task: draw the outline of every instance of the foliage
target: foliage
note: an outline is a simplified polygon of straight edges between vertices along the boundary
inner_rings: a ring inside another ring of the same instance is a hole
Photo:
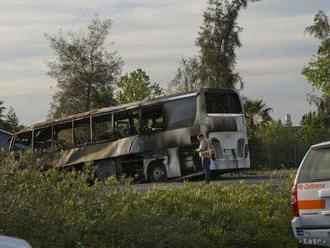
[[[265,102],[261,99],[257,99],[253,100],[254,99],[245,98],[244,101],[244,109],[247,116],[247,120],[248,126],[250,130],[255,130],[258,124],[259,125],[263,125],[270,122],[273,119],[270,115],[270,113],[273,109],[267,106]]]
[[[320,10],[319,11],[315,16],[314,19],[314,23],[310,26],[305,29],[305,32],[315,37],[316,38],[324,41],[329,38],[330,32],[330,27],[328,18],[324,11]]]
[[[293,144],[297,141],[299,137],[298,136],[297,128],[291,126],[287,126],[283,125],[281,121],[273,121],[268,124],[268,125],[261,127],[260,134],[259,132],[259,137],[268,144]]]
[[[235,63],[236,56],[235,49],[241,47],[241,43],[239,39],[239,34],[243,29],[237,24],[237,20],[239,12],[242,8],[246,8],[249,2],[256,2],[253,0],[236,0],[232,1],[220,0],[209,0],[207,9],[204,13],[204,22],[200,29],[196,44],[200,48],[201,62],[206,71],[207,72],[203,74],[207,77],[202,81],[206,81],[208,86],[220,88],[234,88],[239,83],[243,85],[242,81],[238,73],[234,72]]]
[[[306,151],[309,148],[310,144],[305,143],[301,135],[301,128],[292,126],[293,125],[282,124],[281,121],[272,121],[266,124],[258,126],[256,130],[249,137],[250,154],[252,166],[255,168],[277,168],[284,167],[289,168],[298,166]]]
[[[8,130],[11,132],[15,132],[19,130],[22,127],[19,124],[19,119],[16,113],[12,107],[10,107],[7,114],[6,115],[6,123],[9,128]]]
[[[228,88],[234,88],[239,84],[242,89],[243,83],[239,73],[235,72],[236,56],[235,50],[242,46],[239,38],[239,34],[243,29],[237,24],[237,20],[240,10],[247,7],[249,3],[258,1],[260,0],[209,0],[207,8],[204,13],[204,22],[200,29],[195,43],[199,50],[199,55],[186,59],[182,59],[175,77],[168,85],[170,92],[184,92],[197,89],[203,87]]]
[[[268,247],[297,247],[290,225],[291,213],[289,202],[289,194],[292,178],[275,189],[271,183],[265,184],[250,185],[243,183],[233,186],[211,185],[194,186],[187,183],[182,187],[175,189],[154,188],[143,196],[132,186],[119,184],[112,178],[104,182],[96,182],[92,187],[85,183],[88,178],[88,172],[82,172],[60,173],[56,170],[40,171],[36,169],[39,161],[31,159],[30,155],[27,154],[22,158],[25,166],[8,158],[2,161],[0,168],[0,190],[1,194],[0,209],[0,232],[5,235],[9,235],[26,239],[34,247],[181,247],[245,247],[249,248]]]
[[[330,131],[329,126],[324,125],[325,121],[324,122],[324,117],[322,112],[311,112],[309,113],[304,115],[300,124],[301,124],[301,137],[305,144],[310,144],[310,145],[326,141],[328,141],[328,140],[330,136]]]
[[[256,128],[251,117],[247,114],[249,122],[249,140],[251,151],[252,166],[258,166],[268,164],[271,166],[282,164],[286,166],[298,165],[306,151],[311,145],[325,141],[327,141],[330,135],[330,82],[329,78],[330,72],[330,27],[328,17],[323,11],[319,11],[315,16],[313,24],[306,28],[305,32],[321,41],[317,54],[311,59],[309,63],[304,69],[302,73],[313,87],[313,90],[319,89],[323,93],[319,97],[314,94],[308,94],[308,101],[312,104],[316,105],[318,111],[308,113],[303,116],[300,127],[294,127],[283,125],[279,122],[272,122]],[[249,106],[246,106],[247,113],[249,112]]]
[[[168,89],[169,93],[182,93],[200,89],[203,85],[203,82],[201,81],[202,75],[201,76],[202,71],[201,64],[198,57],[194,56],[196,57],[187,58],[189,59],[182,58],[178,69],[175,77],[168,85]]]
[[[309,82],[311,82],[312,86],[316,88],[321,89],[323,93],[330,94],[330,50],[326,53],[322,52],[320,53],[309,62],[308,66],[304,68],[303,73],[303,74]]]
[[[159,84],[151,84],[149,77],[146,72],[141,69],[137,69],[129,74],[122,76],[118,84],[118,90],[116,99],[120,105],[121,104],[130,103],[135,101],[146,100],[154,98],[163,94],[163,91]]]
[[[310,102],[316,104],[317,107],[323,122],[325,125],[330,126],[330,28],[329,21],[327,15],[323,11],[319,11],[314,18],[314,22],[311,26],[307,27],[305,31],[312,36],[313,36],[321,41],[317,54],[310,61],[307,66],[303,69],[302,73],[306,78],[310,82],[314,89],[320,89],[322,92],[322,97],[317,97],[311,93],[310,98]]]
[[[0,129],[2,129],[9,132],[15,132],[24,127],[21,125],[19,125],[19,119],[17,115],[12,107],[10,107],[6,114],[5,112],[6,108],[7,107],[2,106],[4,102],[2,101],[0,101]]]
[[[87,33],[83,33],[69,32],[66,36],[61,30],[57,36],[46,35],[51,47],[55,53],[56,57],[54,61],[48,62],[48,75],[55,79],[57,83],[58,90],[53,97],[50,112],[51,117],[58,117],[65,115],[72,114],[106,106],[110,106],[114,104],[113,93],[113,88],[116,83],[118,77],[122,66],[122,59],[118,56],[116,52],[110,52],[106,49],[105,44],[110,33],[111,23],[110,19],[102,21],[96,15],[89,25]]]

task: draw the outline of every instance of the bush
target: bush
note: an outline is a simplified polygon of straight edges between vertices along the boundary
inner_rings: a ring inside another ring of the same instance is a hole
[[[40,171],[25,163],[24,169],[17,169],[22,166],[7,158],[3,162],[0,171],[0,234],[26,239],[34,248],[41,247],[248,247],[254,248],[261,247],[298,247],[293,237],[290,224],[291,214],[289,202],[289,194],[292,180],[282,184],[278,187],[274,187],[271,183],[255,185],[250,185],[243,183],[231,186],[213,185],[194,186],[188,183],[177,189],[155,188],[143,195],[133,187],[123,183],[119,184],[115,179],[111,178],[105,182],[97,182],[92,186],[87,185],[88,173],[82,172],[60,173],[56,170]],[[32,165],[37,166],[39,161],[28,159]]]

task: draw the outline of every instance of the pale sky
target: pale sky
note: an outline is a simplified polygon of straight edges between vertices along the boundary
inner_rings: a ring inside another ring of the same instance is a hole
[[[173,78],[181,58],[196,55],[198,50],[194,45],[207,1],[195,0],[63,0],[52,1],[45,0],[2,0],[0,11],[0,100],[5,101],[5,107],[13,106],[24,125],[45,120],[51,98],[56,89],[56,82],[46,75],[47,70],[45,62],[55,57],[44,35],[45,33],[56,34],[61,27],[65,31],[84,29],[97,12],[102,19],[111,18],[114,24],[109,39],[115,43],[109,46],[110,50],[116,49],[124,61],[124,72],[129,72],[137,68],[145,69],[153,82],[165,84]],[[274,119],[284,119],[285,114],[290,113],[295,124],[298,124],[303,114],[313,109],[306,101],[306,96],[312,89],[301,74],[302,69],[317,50],[318,41],[304,34],[304,28],[312,23],[313,17],[321,8],[330,16],[330,0],[265,0],[254,4],[241,12],[238,22],[244,29],[241,35],[242,48],[237,50],[237,69],[241,74],[245,83],[245,89],[240,93],[252,98],[261,98],[274,110],[272,114]]]

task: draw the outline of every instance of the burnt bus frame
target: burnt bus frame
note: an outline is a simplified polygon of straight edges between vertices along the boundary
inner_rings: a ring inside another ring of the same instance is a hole
[[[191,138],[201,132],[207,132],[207,130],[202,130],[200,120],[199,121],[200,115],[203,115],[206,109],[205,93],[217,91],[232,93],[238,94],[235,90],[227,89],[201,89],[200,91],[196,91],[159,98],[149,101],[138,102],[115,107],[106,108],[96,111],[92,111],[80,114],[73,115],[68,117],[51,121],[35,124],[22,130],[14,135],[10,144],[10,150],[13,150],[15,141],[17,136],[23,133],[30,132],[32,133],[32,149],[34,149],[34,137],[35,130],[43,129],[51,126],[52,133],[51,136],[51,152],[52,156],[54,152],[63,152],[70,150],[89,147],[107,143],[114,143],[124,139],[137,136],[137,137],[147,135],[139,133],[139,134],[133,136],[125,137],[114,140],[94,141],[93,128],[93,117],[96,117],[111,114],[112,130],[112,134],[114,130],[114,116],[116,113],[134,110],[139,110],[139,126],[141,127],[143,109],[156,107],[161,105],[163,120],[163,131],[159,131],[151,134],[151,136],[156,136],[164,132],[176,130],[177,129],[166,129],[168,120],[166,119],[165,110],[165,103],[171,101],[193,97],[195,97],[196,103],[195,118],[191,127],[182,127],[185,129],[190,129],[190,143],[181,145],[177,144],[180,166],[181,177],[184,170],[182,167],[182,156],[180,147],[190,147],[194,149]],[[72,147],[68,147],[64,149],[55,149],[54,142],[54,131],[56,126],[67,122],[71,122],[72,140]],[[75,129],[74,122],[85,118],[89,118],[90,138],[90,142],[86,144],[75,145]],[[116,157],[120,157],[124,159],[125,156],[130,158],[135,155],[144,157],[142,151],[129,154],[108,154],[103,157],[95,157],[94,159],[71,161],[68,159],[64,159],[65,163],[57,164],[57,166],[71,166],[90,161],[94,161],[108,159],[112,159]],[[156,153],[160,151],[148,151],[146,158],[151,157],[155,160],[164,160],[164,154],[166,151],[161,152],[161,155]],[[169,148],[165,146],[160,150],[165,150]],[[244,110],[242,105],[242,113],[244,116]],[[145,172],[149,169],[148,168],[144,168]],[[201,168],[197,163],[196,167]]]

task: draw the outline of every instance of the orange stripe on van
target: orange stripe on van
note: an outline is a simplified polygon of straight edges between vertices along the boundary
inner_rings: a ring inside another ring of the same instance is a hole
[[[299,210],[307,210],[320,209],[324,209],[325,207],[325,200],[301,200],[303,201],[298,201],[298,206]]]

